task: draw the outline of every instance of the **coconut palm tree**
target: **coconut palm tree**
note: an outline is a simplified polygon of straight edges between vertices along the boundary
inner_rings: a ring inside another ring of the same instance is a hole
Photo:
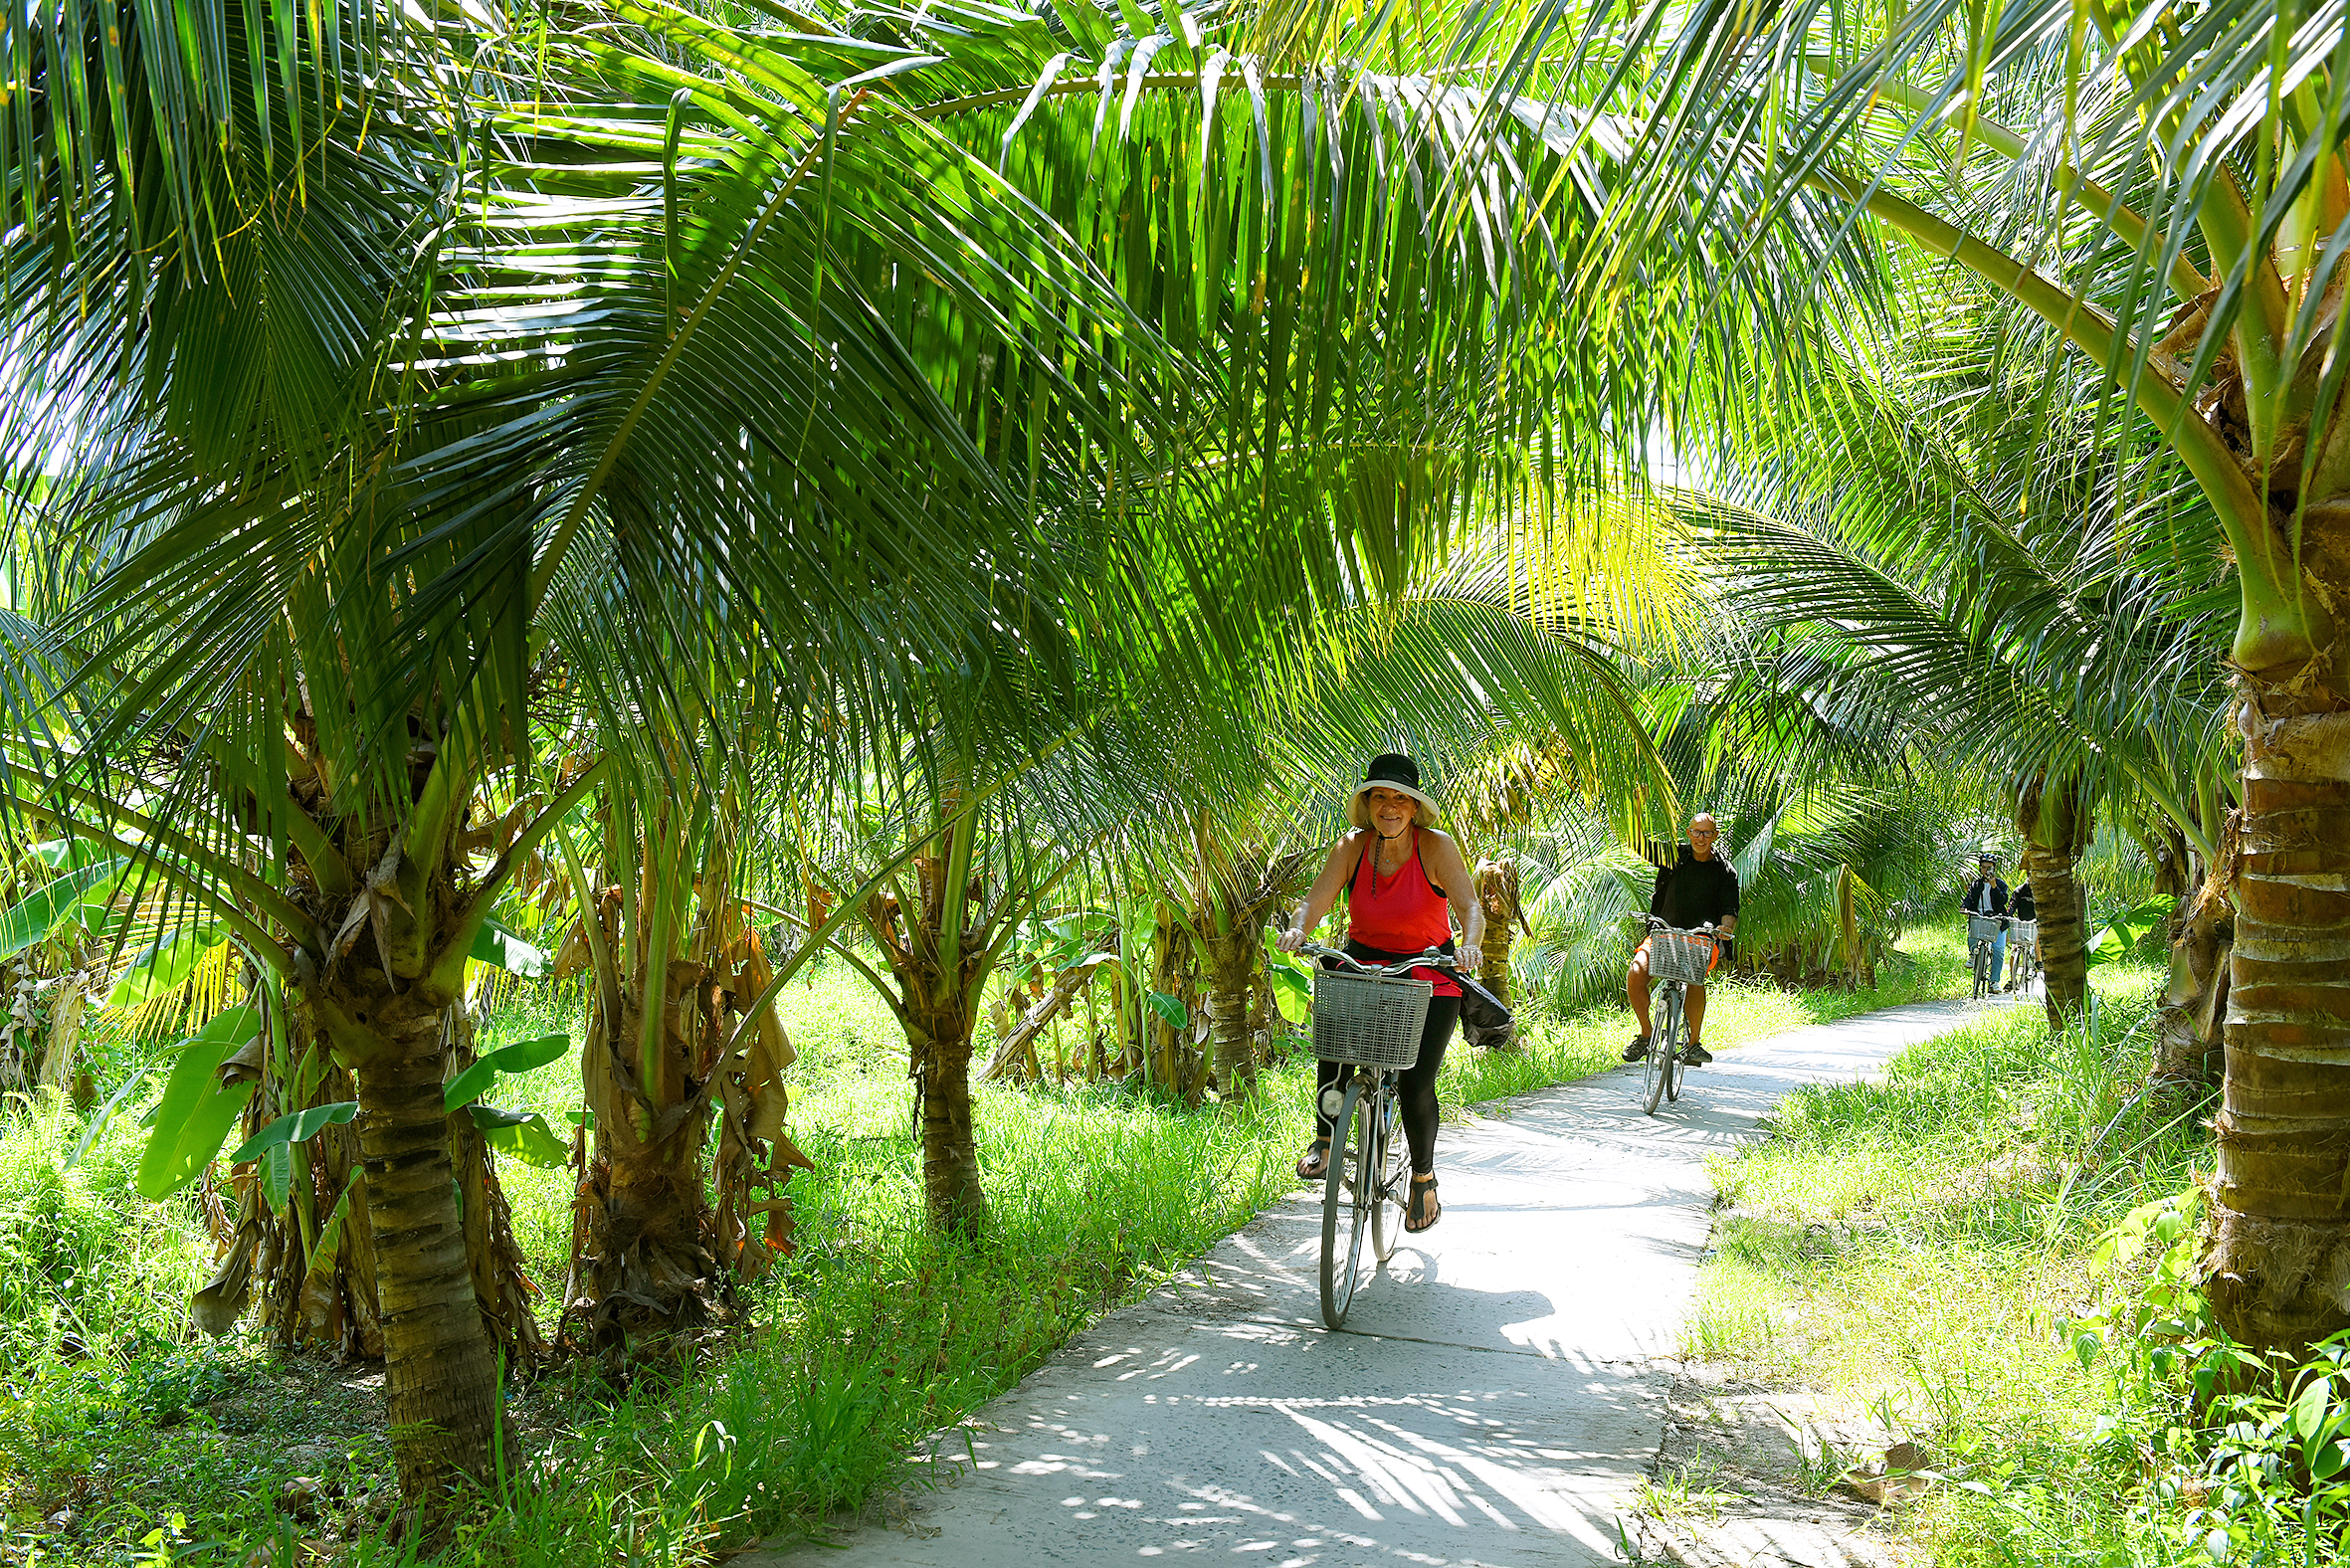
[[[1612,188],[1621,242],[1590,283],[1657,281],[1713,304],[1686,362],[1707,368],[1673,383],[1692,430],[1752,391],[1777,397],[1810,366],[1803,327],[1833,309],[1840,332],[1866,330],[1843,289],[1875,302],[1961,274],[2010,306],[2012,350],[2052,369],[2045,399],[2095,411],[2088,439],[2132,476],[2183,469],[2227,544],[2235,590],[2233,725],[2245,744],[2243,852],[2229,874],[2239,917],[2229,1004],[2229,1109],[2221,1121],[2211,1291],[2230,1330],[2252,1343],[2297,1343],[2350,1321],[2324,1279],[2350,1229],[2333,1201],[2344,1167],[2332,1064],[2350,959],[2336,910],[2308,880],[2350,872],[2350,835],[2310,831],[2310,817],[2350,803],[2350,681],[2336,660],[2335,608],[2350,589],[2350,421],[2344,420],[2340,241],[2350,220],[2339,5],[2309,11],[2232,0],[2192,8],[1935,0],[1890,12],[1802,3],[1758,19],[1734,9],[1590,15],[1550,27],[1518,81],[1556,91],[1562,139],[1626,149]],[[1572,94],[1611,66],[1621,86],[1602,98]]]
[[[529,720],[562,691],[599,690],[690,717],[741,672],[739,625],[835,680],[853,719],[886,711],[891,680],[926,659],[954,666],[929,629],[1060,601],[972,561],[1024,561],[1038,494],[1062,492],[1061,453],[1141,451],[1085,337],[1131,320],[1038,217],[947,142],[799,72],[711,122],[673,104],[672,164],[659,182],[642,177],[643,119],[565,115],[572,82],[594,97],[660,57],[561,60],[527,106],[496,100],[495,40],[359,6],[305,38],[231,5],[191,53],[158,12],[71,6],[34,12],[29,50],[42,136],[11,141],[5,266],[20,298],[10,363],[43,395],[9,399],[6,451],[27,468],[72,445],[54,546],[87,580],[64,630],[90,655],[74,676],[88,743],[28,761],[46,804],[182,885],[293,993],[356,1087],[382,1299],[387,1392],[402,1489],[429,1524],[444,1518],[462,1478],[488,1476],[496,1370],[474,1303],[445,1132],[446,1018],[493,901],[600,777],[594,766],[553,783],[495,853],[477,852],[466,817],[478,799],[522,803],[536,787]],[[972,336],[893,331],[906,315],[967,322],[1062,404],[1017,490],[940,397]],[[1020,711],[1002,668],[962,688],[974,708]],[[493,156],[438,117],[452,101],[484,112]],[[909,614],[908,583],[940,614]]]
[[[2213,711],[2224,631],[2201,603],[2220,567],[2193,524],[2165,526],[2175,493],[2135,500],[2107,465],[2036,463],[2054,414],[2033,408],[2021,370],[2002,366],[1997,334],[1962,320],[1925,332],[1780,408],[1775,429],[1750,434],[1734,467],[1724,465],[1710,493],[1685,492],[1679,504],[1709,527],[1742,588],[1741,610],[1760,657],[1746,688],[1772,706],[1791,697],[1846,716],[1882,756],[1930,745],[1970,760],[2008,801],[2040,901],[2052,1026],[2077,1012],[2086,983],[2081,901],[2071,876],[2097,805],[2159,825],[2187,856],[2209,866],[2218,824],[2213,799],[2225,773]]]
[[[634,1343],[698,1327],[727,1312],[738,1280],[754,1279],[790,1245],[791,1209],[782,1185],[808,1162],[783,1129],[788,1096],[781,1077],[794,1055],[769,1004],[778,977],[741,901],[737,867],[751,786],[740,747],[700,734],[668,741],[676,773],[614,782],[594,805],[594,837],[584,853],[562,829],[557,845],[579,913],[565,946],[566,962],[591,976],[582,1069],[589,1143],[575,1205],[579,1229],[563,1310],[567,1338],[605,1354],[609,1370],[625,1376]]]

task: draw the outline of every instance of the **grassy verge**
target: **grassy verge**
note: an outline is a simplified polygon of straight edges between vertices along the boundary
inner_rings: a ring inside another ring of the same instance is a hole
[[[1899,1514],[1899,1533],[1939,1565],[2212,1563],[2175,1460],[2159,1458],[2163,1432],[2186,1420],[2180,1382],[2140,1352],[2084,1357],[2076,1320],[2102,1310],[2143,1326],[2147,1261],[2113,1270],[2097,1244],[2133,1211],[2184,1191],[2210,1162],[2209,1106],[2133,1097],[2147,1059],[2152,970],[2124,966],[2099,972],[2100,1032],[2076,1030],[2051,1042],[2037,1008],[2008,1010],[1903,1053],[1882,1083],[1807,1090],[1789,1100],[1770,1140],[1716,1165],[1724,1206],[1682,1351],[1775,1387],[1822,1392],[1922,1444],[1937,1468],[1954,1475]],[[2218,1561],[2333,1561],[2333,1557],[2285,1557],[2221,1555]]]
[[[906,1448],[1008,1388],[1098,1312],[1138,1295],[1295,1185],[1289,1166],[1307,1134],[1311,1062],[1300,1056],[1273,1066],[1249,1098],[1191,1109],[1111,1086],[978,1090],[978,1124],[995,1225],[981,1246],[944,1244],[924,1230],[902,1043],[885,1008],[845,968],[820,968],[782,1004],[796,1046],[793,1131],[819,1168],[795,1179],[799,1252],[753,1292],[748,1329],[726,1355],[616,1394],[570,1369],[516,1391],[510,1509],[492,1513],[447,1560],[490,1565],[688,1564],[765,1534],[821,1531],[901,1472]],[[252,1336],[212,1345],[192,1340],[180,1305],[209,1269],[210,1243],[191,1204],[144,1205],[126,1192],[139,1134],[127,1115],[108,1128],[81,1167],[65,1165],[81,1120],[53,1104],[0,1127],[0,1564],[241,1563],[261,1544],[356,1563],[401,1559],[373,1536],[387,1492],[376,1374],[276,1358]],[[1440,1091],[1448,1105],[1493,1099],[1613,1066],[1630,1025],[1614,1007],[1529,1022],[1522,1054],[1452,1053]],[[1794,995],[1733,982],[1717,985],[1708,1035],[1717,1046],[1957,988],[1962,960],[1942,933],[1924,933],[1874,993]],[[518,1242],[551,1298],[570,1226],[567,1174],[500,1161]],[[578,1103],[575,1057],[500,1083],[498,1102],[557,1115]],[[524,996],[483,1021],[483,1047],[579,1027],[574,1008]],[[294,1475],[317,1476],[323,1494],[299,1513],[279,1506]]]

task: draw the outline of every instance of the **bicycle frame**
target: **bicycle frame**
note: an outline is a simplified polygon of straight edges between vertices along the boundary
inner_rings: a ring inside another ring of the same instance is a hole
[[[2011,915],[1990,914],[1966,909],[1962,906],[1962,912],[1970,920],[1969,960],[1974,982],[1973,999],[1980,999],[1998,990],[2004,977],[1993,971],[1994,955],[1999,951],[1996,937],[1974,935],[1972,921],[1979,919],[1994,924],[2002,931],[2011,930],[2015,922]]]
[[[1640,1096],[1645,1112],[1654,1116],[1662,1102],[1677,1101],[1684,1066],[1679,1059],[1685,1010],[1685,989],[1689,982],[1676,978],[1659,978],[1651,971],[1652,1045],[1645,1058]],[[1715,937],[1717,929],[1711,922],[1681,932],[1653,915],[1648,922],[1648,934],[1651,939],[1662,931]]]
[[[1362,1239],[1368,1225],[1377,1268],[1385,1266],[1400,1240],[1409,1179],[1409,1161],[1403,1157],[1396,1070],[1354,1066],[1324,1090],[1319,1110],[1330,1122],[1330,1143],[1325,1174],[1319,1275],[1322,1317],[1332,1331],[1342,1326],[1361,1276]],[[1317,959],[1328,959],[1361,973],[1397,978],[1419,968],[1455,969],[1455,960],[1437,948],[1389,965],[1368,965],[1338,950],[1308,941],[1299,950]]]
[[[2031,986],[2041,973],[2037,945],[2037,931],[2027,938],[2023,929],[2026,925],[2037,926],[2037,922],[2011,917],[2010,965],[2009,978],[2010,988],[2020,994],[2028,994]]]

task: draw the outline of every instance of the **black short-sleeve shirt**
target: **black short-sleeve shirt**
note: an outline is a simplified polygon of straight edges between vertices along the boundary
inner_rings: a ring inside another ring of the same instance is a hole
[[[1676,928],[1689,928],[1708,923],[1716,924],[1739,910],[1739,887],[1737,874],[1720,854],[1699,862],[1684,844],[1670,868],[1660,867],[1649,912]]]

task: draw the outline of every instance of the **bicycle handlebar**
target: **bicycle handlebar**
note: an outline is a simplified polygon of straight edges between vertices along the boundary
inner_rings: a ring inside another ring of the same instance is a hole
[[[1308,941],[1300,945],[1300,953],[1319,958],[1335,959],[1355,972],[1392,978],[1409,975],[1412,970],[1423,967],[1458,970],[1457,957],[1433,946],[1420,955],[1400,960],[1388,965],[1367,964],[1342,951],[1316,942]]]
[[[1653,933],[1664,931],[1708,936],[1718,938],[1722,934],[1713,922],[1705,922],[1695,927],[1683,928],[1672,927],[1659,916],[1650,915],[1648,919],[1648,930]]]

